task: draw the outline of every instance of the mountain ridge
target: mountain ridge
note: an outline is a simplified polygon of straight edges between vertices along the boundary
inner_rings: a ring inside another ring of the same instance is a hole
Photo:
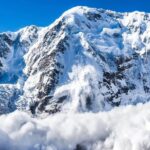
[[[149,47],[150,37],[148,36],[149,30],[149,26],[150,14],[141,12],[123,13],[118,13],[114,11],[78,6],[66,12],[53,23],[49,26],[44,28],[41,27],[31,26],[22,29],[14,33],[10,32],[6,33],[1,33],[0,46],[2,50],[0,59],[1,79],[0,92],[4,92],[1,97],[1,100],[4,105],[4,109],[2,113],[10,111],[9,107],[13,106],[12,112],[16,108],[23,110],[29,110],[33,113],[55,113],[61,111],[73,111],[82,112],[91,111],[96,112],[105,110],[109,110],[115,106],[131,104],[144,103],[150,100],[149,94],[150,90],[149,83],[150,81],[148,77],[150,73],[148,68],[149,64]],[[13,96],[9,96],[7,89],[10,89]],[[17,92],[17,97],[12,99]],[[7,95],[7,102],[5,99],[5,95]]]

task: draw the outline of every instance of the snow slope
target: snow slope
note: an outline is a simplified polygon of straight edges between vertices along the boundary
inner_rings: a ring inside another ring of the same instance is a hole
[[[7,113],[16,109],[16,105],[15,103],[18,99],[21,94],[22,96],[22,87],[26,78],[25,74],[23,72],[24,66],[25,68],[24,55],[27,53],[30,46],[33,45],[37,37],[37,32],[39,28],[38,28],[34,26],[30,26],[22,29],[14,33],[10,32],[6,33],[0,33],[0,114],[5,113]]]

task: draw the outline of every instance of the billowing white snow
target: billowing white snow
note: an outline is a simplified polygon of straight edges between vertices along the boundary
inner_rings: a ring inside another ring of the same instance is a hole
[[[117,108],[109,112],[91,113],[81,113],[83,114],[75,113],[62,113],[47,117],[43,119],[31,118],[28,114],[21,112],[17,111],[8,115],[4,115],[0,116],[0,149],[3,150],[75,150],[76,147],[84,147],[88,150],[149,150],[150,148],[150,111],[150,103],[145,104],[140,104],[136,106],[130,106]]]

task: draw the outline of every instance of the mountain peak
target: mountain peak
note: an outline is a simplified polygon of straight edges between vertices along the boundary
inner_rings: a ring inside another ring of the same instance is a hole
[[[41,28],[34,26],[30,26],[22,29],[14,33],[1,34],[0,39],[0,43],[1,49],[0,54],[0,77],[1,81],[0,90],[7,93],[7,89],[9,89],[10,96],[7,96],[7,103],[4,104],[9,111],[9,101],[17,102],[17,109],[29,110],[33,113],[39,113],[43,112],[50,113],[55,113],[59,111],[90,111],[97,112],[103,110],[108,110],[116,106],[130,104],[135,104],[140,102],[144,102],[149,100],[148,94],[150,90],[149,83],[150,81],[148,77],[150,73],[148,67],[149,63],[149,44],[150,40],[149,33],[149,21],[150,15],[145,13],[138,12],[128,13],[119,13],[112,11],[100,9],[78,6],[67,11],[53,23],[49,27]],[[1,97],[1,99],[6,99],[6,97]]]

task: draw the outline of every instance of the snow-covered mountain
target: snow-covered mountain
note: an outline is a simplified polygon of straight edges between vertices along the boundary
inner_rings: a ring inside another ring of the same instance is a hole
[[[84,7],[76,7],[67,11],[53,23],[47,27],[28,26],[16,32],[10,32],[0,33],[0,150],[83,150],[150,150],[150,110],[150,45],[150,14],[142,12],[120,13],[112,11],[100,9]]]
[[[50,26],[44,28],[33,26],[26,27],[16,32],[0,33],[0,100],[1,104],[0,107],[1,113],[4,113],[15,110],[13,109],[29,110],[33,113],[53,113],[61,111],[86,112],[90,111],[97,112],[110,109],[115,106],[131,104],[136,104],[140,102],[144,103],[150,100],[150,71],[149,67],[150,63],[150,33],[150,14],[141,12],[123,13],[119,13],[107,10],[84,7],[76,7],[66,12]]]

